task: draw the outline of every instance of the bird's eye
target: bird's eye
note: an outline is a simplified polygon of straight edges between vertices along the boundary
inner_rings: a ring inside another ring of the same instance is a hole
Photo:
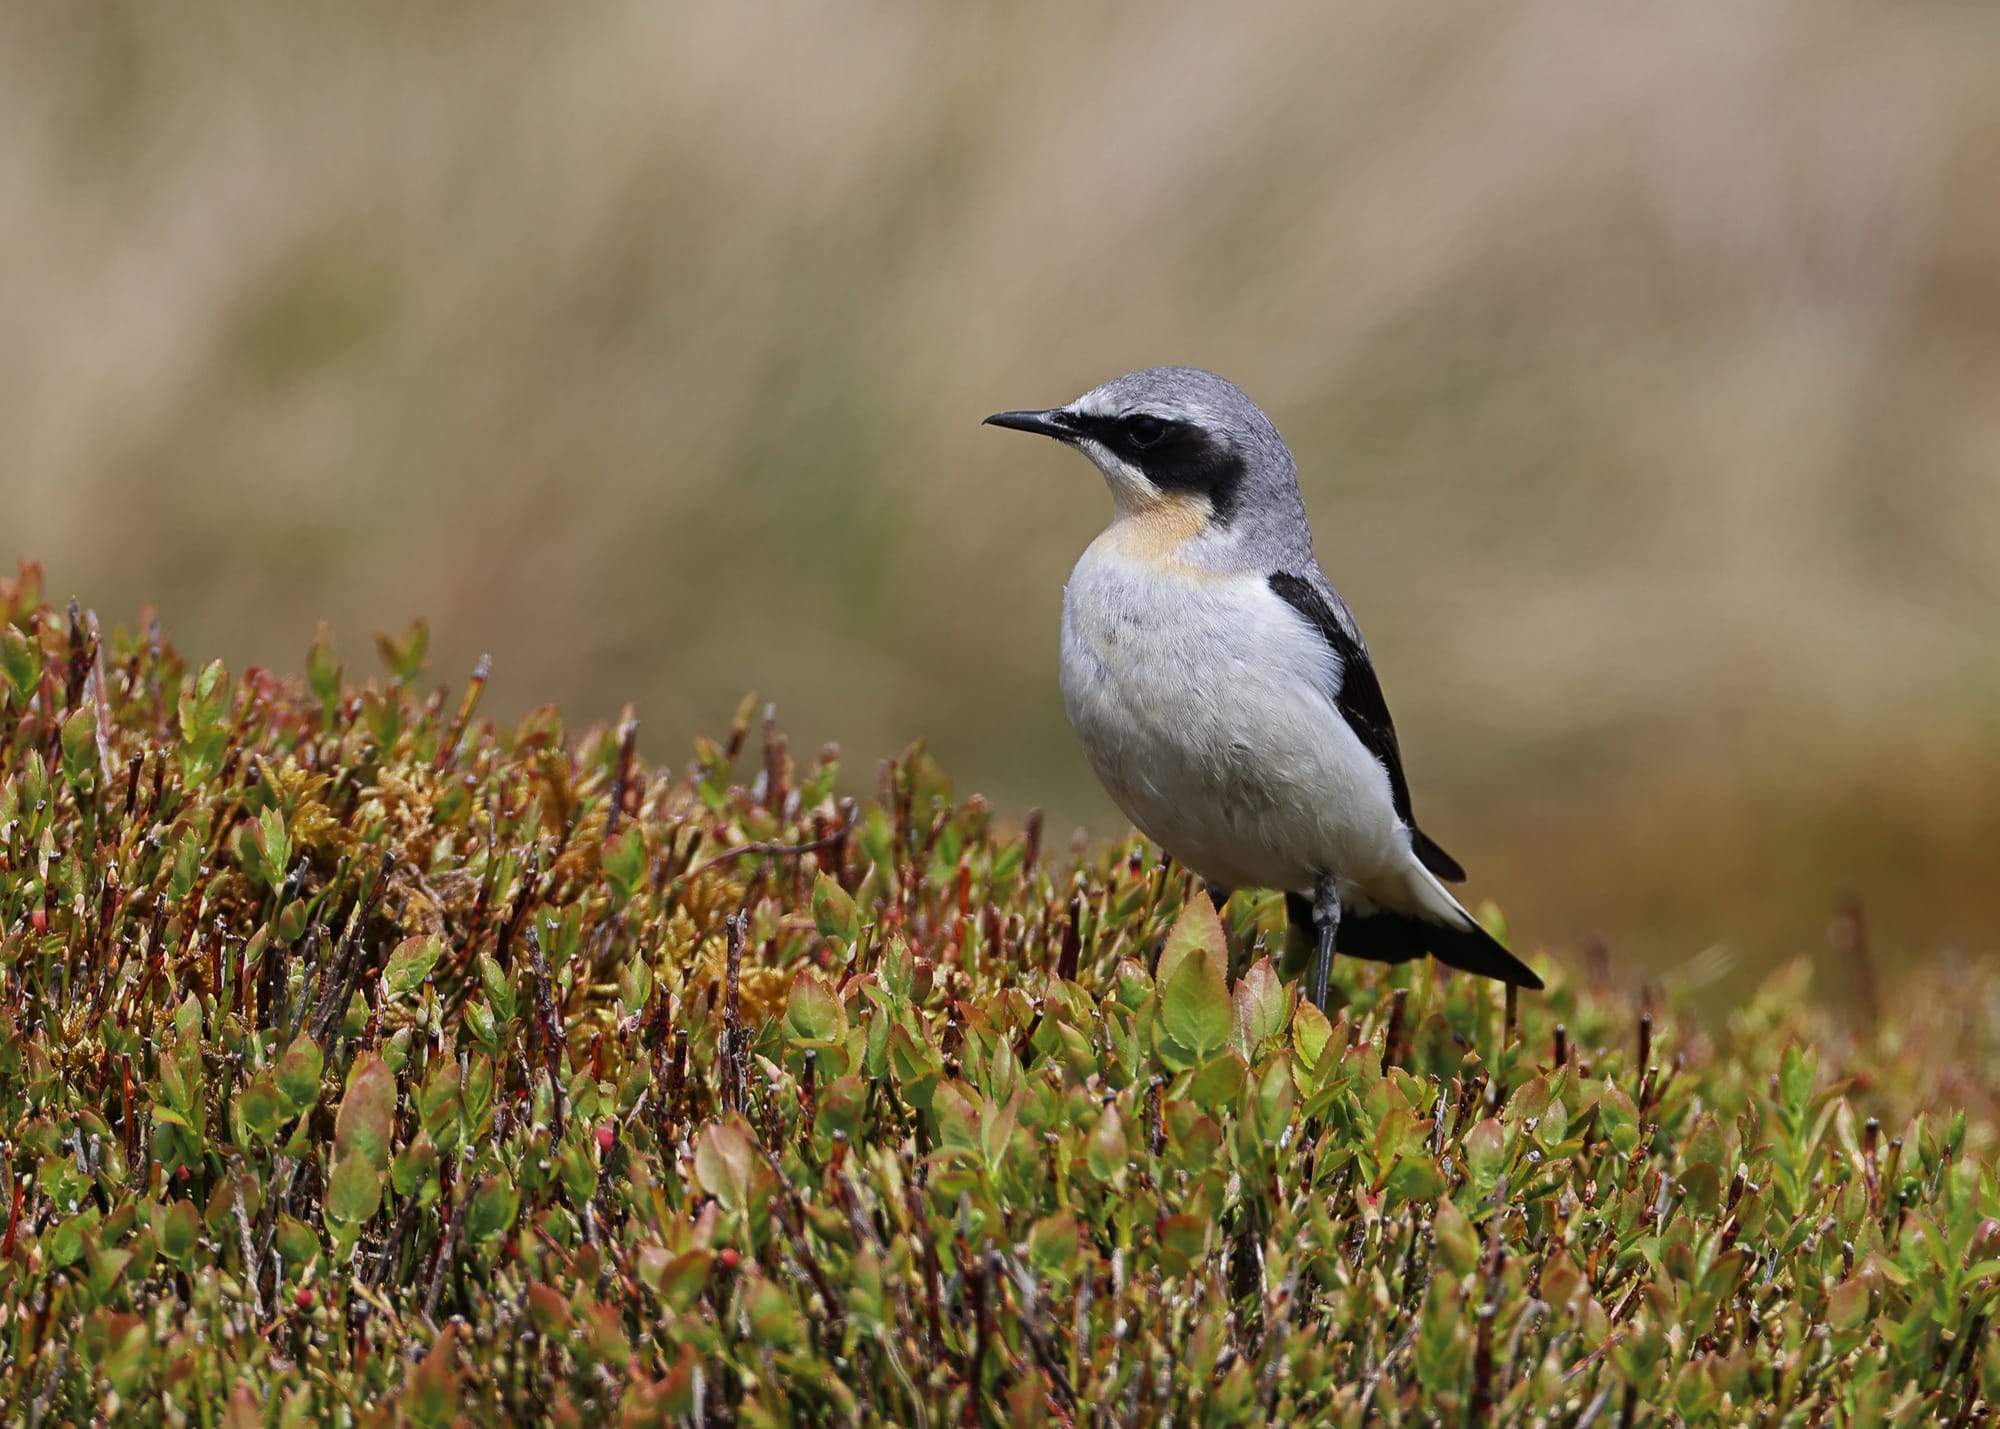
[[[1143,449],[1155,447],[1167,436],[1168,425],[1156,417],[1139,416],[1129,420],[1125,426],[1125,434],[1132,447]]]

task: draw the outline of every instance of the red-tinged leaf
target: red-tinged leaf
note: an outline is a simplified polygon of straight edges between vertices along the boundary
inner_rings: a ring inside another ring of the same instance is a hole
[[[1206,892],[1197,888],[1182,909],[1167,937],[1155,973],[1155,981],[1160,987],[1168,986],[1186,959],[1198,952],[1204,954],[1218,970],[1226,968],[1228,963],[1227,939],[1218,915]]]
[[[1842,1282],[1829,1294],[1825,1315],[1827,1324],[1837,1331],[1852,1331],[1860,1329],[1867,1323],[1870,1305],[1870,1291],[1867,1282],[1858,1276]]]
[[[845,1038],[848,1026],[846,1010],[840,998],[822,981],[807,969],[801,968],[794,976],[787,1002],[787,1026],[794,1040],[822,1045]]]
[[[395,1077],[380,1057],[369,1052],[358,1056],[349,1074],[348,1084],[335,1121],[335,1156],[340,1159],[356,1152],[364,1157],[379,1175],[388,1172],[397,1092]]]
[[[537,1281],[528,1284],[526,1302],[529,1319],[537,1330],[545,1335],[561,1337],[568,1335],[575,1320],[569,1302],[559,1290],[548,1284]]]
[[[687,1311],[709,1284],[714,1258],[712,1253],[704,1250],[692,1250],[675,1256],[660,1247],[648,1247],[641,1252],[639,1264],[642,1282],[676,1311]]]
[[[1130,1156],[1130,1151],[1122,1119],[1114,1105],[1105,1108],[1087,1143],[1086,1158],[1090,1171],[1100,1182],[1111,1183],[1123,1175]]]
[[[743,1211],[749,1208],[755,1159],[754,1147],[748,1137],[733,1124],[717,1123],[705,1128],[696,1141],[695,1170],[702,1189],[717,1200],[727,1211]]]
[[[1291,990],[1280,980],[1268,956],[1255,961],[1238,981],[1232,995],[1238,1048],[1246,1058],[1254,1058],[1263,1041],[1281,1033],[1290,1011]]]
[[[1029,1257],[1036,1269],[1046,1274],[1062,1273],[1071,1271],[1081,1246],[1081,1232],[1076,1218],[1066,1212],[1039,1219],[1030,1229],[1027,1242]]]
[[[1159,1254],[1162,1268],[1170,1275],[1187,1275],[1200,1265],[1205,1257],[1209,1223],[1206,1218],[1188,1214],[1180,1214],[1165,1218],[1159,1225]]]
[[[457,1414],[459,1402],[459,1377],[454,1349],[454,1327],[447,1322],[428,1352],[407,1372],[401,1404],[411,1421],[418,1425],[439,1426],[451,1423]]]

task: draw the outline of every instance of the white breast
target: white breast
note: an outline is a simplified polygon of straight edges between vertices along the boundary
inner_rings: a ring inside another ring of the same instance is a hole
[[[1407,833],[1394,811],[1387,771],[1358,741],[1332,703],[1339,663],[1325,641],[1256,574],[1216,575],[1129,551],[1115,526],[1085,551],[1065,590],[1062,632],[1062,685],[1068,712],[1094,771],[1133,823],[1195,873],[1228,886],[1309,891],[1322,871],[1333,874],[1356,895],[1386,880],[1398,886],[1410,857]]]

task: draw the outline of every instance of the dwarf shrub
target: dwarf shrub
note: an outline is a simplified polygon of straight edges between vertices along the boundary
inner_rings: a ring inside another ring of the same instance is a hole
[[[1795,964],[1721,1022],[1555,963],[1550,992],[1512,1002],[1492,983],[1341,961],[1332,1016],[1302,1004],[1262,951],[1283,937],[1279,901],[1237,896],[1220,913],[1142,846],[1068,855],[951,790],[919,749],[883,766],[875,798],[847,798],[831,751],[804,766],[750,709],[679,769],[642,761],[633,720],[571,736],[551,709],[504,729],[478,714],[483,671],[459,692],[423,687],[424,630],[378,642],[383,673],[356,683],[322,630],[298,680],[185,665],[148,621],[132,636],[43,605],[32,566],[0,593],[0,1389],[11,1423],[559,1422],[744,1424],[1989,1423],[2000,1374],[1987,1331],[2000,1277],[1992,1093],[2000,983],[1990,969],[1936,964],[1862,1029],[1815,1011]]]

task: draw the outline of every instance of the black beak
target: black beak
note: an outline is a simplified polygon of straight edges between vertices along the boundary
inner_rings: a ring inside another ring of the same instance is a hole
[[[1039,411],[1012,411],[997,413],[986,418],[983,424],[992,425],[1063,439],[1077,435],[1066,410],[1058,408]]]

